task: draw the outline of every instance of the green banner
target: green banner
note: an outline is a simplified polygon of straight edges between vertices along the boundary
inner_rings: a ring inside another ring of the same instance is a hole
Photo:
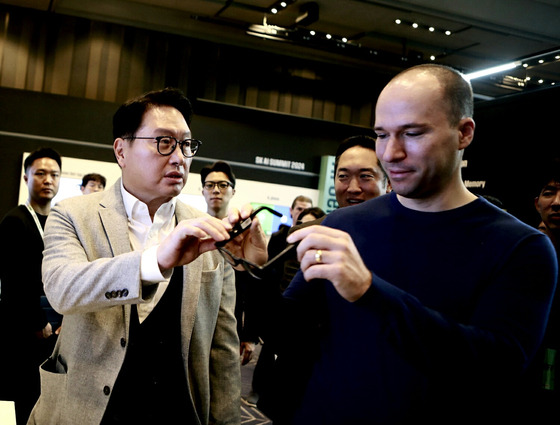
[[[334,184],[335,162],[335,156],[323,156],[321,159],[320,175],[319,182],[319,207],[328,213],[339,207],[336,200]]]

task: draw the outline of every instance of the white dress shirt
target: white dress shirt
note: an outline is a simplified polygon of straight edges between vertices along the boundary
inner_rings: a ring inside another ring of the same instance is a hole
[[[148,302],[138,304],[137,307],[140,324],[144,321],[160,300],[168,286],[173,270],[161,274],[157,260],[157,249],[160,242],[171,233],[175,226],[175,207],[177,199],[173,199],[159,207],[154,216],[153,223],[150,217],[147,205],[125,190],[121,180],[121,191],[128,219],[128,232],[132,250],[136,251],[142,250],[140,277],[144,285],[151,285],[159,283],[155,296]]]

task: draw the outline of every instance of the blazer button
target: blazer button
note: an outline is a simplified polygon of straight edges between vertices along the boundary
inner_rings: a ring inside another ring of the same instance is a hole
[[[126,346],[126,342],[125,338],[121,338],[120,343],[123,348]]]
[[[127,297],[129,293],[130,292],[126,289],[123,289],[122,291],[122,295],[123,297]]]
[[[113,298],[117,298],[118,294],[117,296],[117,291],[112,291],[111,293],[111,297]]]
[[[111,299],[111,294],[110,292],[106,292],[105,295],[105,296],[107,299]]]
[[[105,386],[103,389],[103,393],[108,396],[109,395],[111,391],[110,392],[110,388],[109,386]]]

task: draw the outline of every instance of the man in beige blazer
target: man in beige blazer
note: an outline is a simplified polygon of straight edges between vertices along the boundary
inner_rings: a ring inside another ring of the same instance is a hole
[[[219,220],[181,203],[176,198],[185,184],[191,162],[201,142],[192,138],[189,126],[192,113],[189,101],[178,90],[167,89],[147,94],[121,106],[113,118],[114,152],[122,172],[122,179],[106,191],[62,201],[53,210],[46,226],[43,277],[46,294],[55,309],[65,315],[62,330],[53,354],[41,367],[41,395],[30,417],[30,424],[154,424],[158,423],[213,424],[239,424],[240,399],[239,346],[234,315],[235,289],[232,269],[215,249],[214,242],[228,239],[232,224],[250,215],[250,208],[232,211],[226,219]],[[266,242],[258,222],[254,221],[248,235],[238,244],[238,254],[258,263],[266,261]]]

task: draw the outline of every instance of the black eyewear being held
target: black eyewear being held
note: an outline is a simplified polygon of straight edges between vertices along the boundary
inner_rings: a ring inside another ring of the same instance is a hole
[[[229,239],[222,241],[216,242],[215,245],[226,261],[234,267],[242,265],[247,272],[253,277],[257,279],[262,279],[264,270],[285,255],[289,251],[298,244],[290,244],[282,251],[277,255],[262,265],[258,265],[248,260],[235,255],[232,248],[228,249],[228,244],[232,243],[233,240],[250,228],[254,218],[263,211],[267,211],[281,218],[282,214],[266,206],[262,206],[257,209],[247,218],[237,223],[229,233]]]

